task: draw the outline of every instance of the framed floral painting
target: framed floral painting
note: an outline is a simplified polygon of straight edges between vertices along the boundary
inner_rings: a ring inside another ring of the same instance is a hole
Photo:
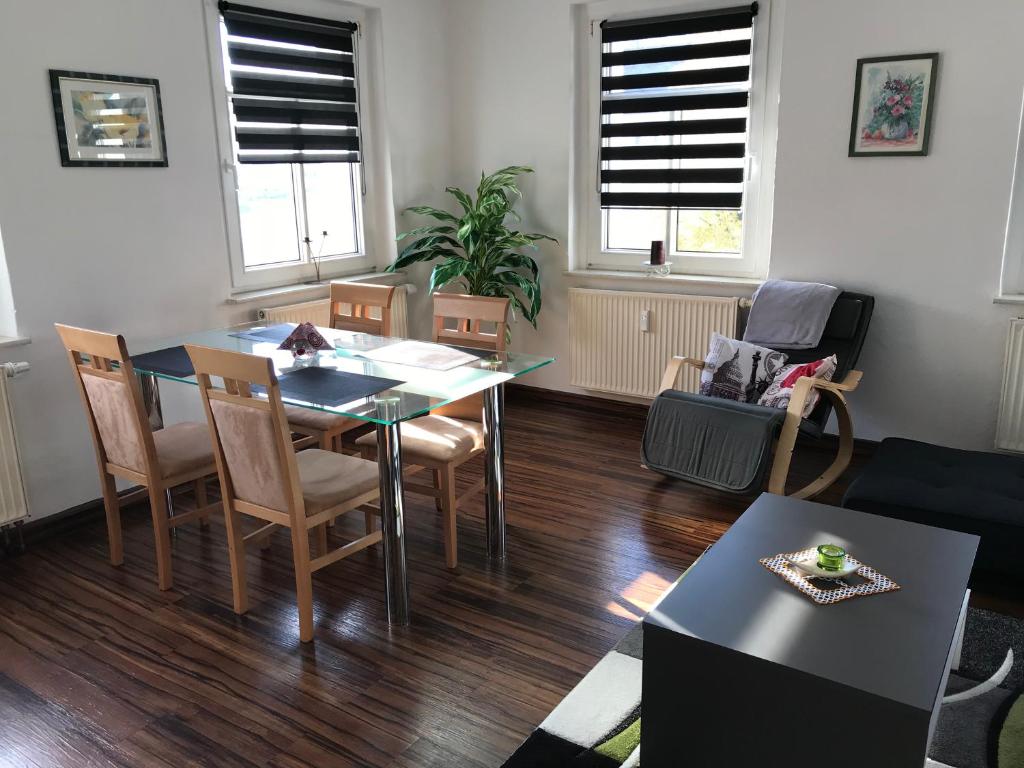
[[[167,166],[167,154],[158,81],[154,79],[58,70],[49,70],[60,157],[62,166]]]
[[[866,58],[858,60],[857,67],[849,151],[849,156],[922,156],[928,154],[930,129],[938,60],[938,53]]]

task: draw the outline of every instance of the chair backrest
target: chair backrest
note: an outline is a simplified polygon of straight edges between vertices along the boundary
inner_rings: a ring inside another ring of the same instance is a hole
[[[501,352],[505,350],[505,338],[509,300],[504,298],[435,293],[433,297],[434,315],[433,342],[449,343],[464,347]],[[483,402],[482,394],[475,394],[431,411],[435,415],[480,422],[482,418]],[[493,333],[481,326],[481,322],[493,326]],[[455,321],[455,328],[446,327],[448,319]]]
[[[836,354],[839,366],[833,376],[833,381],[842,381],[856,366],[865,341],[875,302],[874,297],[869,295],[844,291],[839,295],[832,309],[819,344],[815,348],[798,350],[780,350],[788,355],[787,363],[806,363]],[[828,398],[821,398],[818,405],[805,422],[809,422],[819,429],[823,429],[833,408]]]
[[[295,454],[276,376],[270,359],[253,355],[192,345],[185,345],[194,366],[211,434],[224,500],[241,511],[259,516],[260,508],[301,519],[305,514]],[[259,387],[268,394],[266,399],[253,397],[253,387]],[[224,389],[213,387],[211,376],[223,379]]]
[[[507,298],[435,293],[433,299],[434,326],[432,341],[500,352],[504,352],[509,302]],[[446,320],[455,320],[454,328],[447,327]],[[494,333],[481,325],[485,323],[494,327]]]
[[[122,336],[59,324],[54,325],[67,352],[88,418],[101,471],[107,471],[108,464],[122,471],[114,473],[130,477],[134,475],[152,477],[159,472],[152,431],[144,406],[140,387]]]
[[[392,286],[358,283],[332,282],[331,289],[330,324],[332,328],[388,337],[391,333],[392,317],[392,303],[396,287]]]

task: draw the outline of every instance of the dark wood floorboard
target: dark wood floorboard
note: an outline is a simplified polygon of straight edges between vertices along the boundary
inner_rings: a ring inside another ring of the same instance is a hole
[[[157,588],[148,509],[143,505],[125,510],[125,566],[108,566],[103,519],[94,513],[31,545],[27,554],[0,562],[0,766],[258,766],[296,768],[304,766],[485,767],[498,765],[683,570],[736,519],[751,500],[668,480],[638,467],[643,409],[593,403],[539,401],[523,391],[510,394],[507,409],[507,491],[509,559],[503,566],[490,563],[485,556],[482,495],[467,504],[459,519],[460,566],[454,573],[445,569],[439,517],[429,499],[409,497],[407,538],[413,612],[411,628],[392,630],[387,626],[381,554],[366,550],[315,575],[316,642],[299,644],[289,542],[280,534],[269,551],[248,555],[252,610],[243,618],[233,614],[223,527],[180,529],[174,541],[175,589],[162,594]],[[829,463],[824,450],[800,449],[796,472],[806,480]],[[478,461],[459,470],[466,484],[482,470]],[[336,536],[354,533],[360,520],[340,524]],[[845,482],[829,491],[823,501],[838,502]],[[863,464],[867,448],[860,446],[850,476]]]

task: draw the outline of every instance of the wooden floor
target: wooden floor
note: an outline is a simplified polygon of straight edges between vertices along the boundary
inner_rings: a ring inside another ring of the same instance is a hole
[[[638,466],[643,410],[538,401],[520,391],[507,404],[507,491],[509,558],[504,566],[485,559],[482,495],[468,504],[459,521],[460,565],[456,572],[445,570],[439,517],[430,500],[408,499],[408,553],[413,611],[411,628],[387,628],[381,553],[366,551],[314,575],[317,635],[314,644],[299,644],[288,539],[281,534],[268,552],[249,554],[251,611],[241,619],[233,614],[223,527],[181,529],[174,543],[175,589],[162,594],[156,587],[153,542],[145,505],[126,512],[125,566],[115,569],[107,563],[105,530],[100,517],[30,545],[28,554],[0,562],[0,766],[402,766],[497,766],[646,609],[659,592],[726,530],[751,500],[666,480]],[[828,463],[824,454],[803,450],[796,468],[805,476]],[[481,469],[472,463],[459,472],[465,482]],[[842,488],[836,488],[824,500],[837,501]]]

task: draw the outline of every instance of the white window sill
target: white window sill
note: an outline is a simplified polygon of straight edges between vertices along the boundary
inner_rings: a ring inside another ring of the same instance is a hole
[[[329,296],[331,281],[358,282],[378,282],[384,284],[396,284],[395,278],[401,278],[398,282],[404,281],[404,272],[399,271],[393,273],[373,272],[339,277],[322,281],[318,283],[302,283],[266,289],[238,292],[231,294],[224,302],[230,305],[236,305],[262,301],[273,302],[280,300],[295,301],[312,300]]]
[[[715,287],[750,288],[756,289],[765,281],[757,278],[747,278],[685,274],[649,275],[641,272],[609,269],[605,270],[594,269],[566,270],[563,275],[573,278],[585,278],[621,282],[627,282],[650,285],[655,283],[666,282],[672,284]]]
[[[1024,304],[1024,294],[999,294],[994,297],[993,303],[998,304],[1020,305]]]
[[[0,348],[16,347],[31,344],[31,337],[15,336],[4,336],[0,335]]]

